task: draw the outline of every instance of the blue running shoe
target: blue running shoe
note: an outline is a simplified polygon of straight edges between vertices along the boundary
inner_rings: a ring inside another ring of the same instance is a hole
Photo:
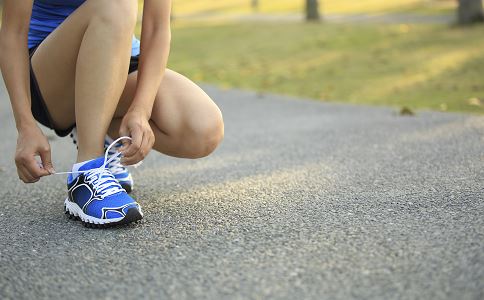
[[[127,167],[121,164],[121,157],[118,156],[110,162],[107,167],[118,181],[122,187],[126,190],[127,193],[131,193],[133,189],[134,183],[131,175]],[[114,157],[118,150],[123,144],[119,142],[114,145],[109,151],[108,158]],[[107,134],[105,138],[104,145],[105,149],[107,149],[114,142]],[[73,143],[77,145],[77,132],[75,127],[70,134],[73,141]]]
[[[130,223],[136,221],[141,220],[143,216],[140,205],[131,198],[121,186],[115,178],[107,166],[111,162],[107,158],[107,150],[106,155],[87,162],[79,168],[78,172],[74,173],[81,173],[76,177],[70,173],[67,180],[68,196],[65,202],[65,212],[72,217],[76,217],[82,221],[84,225],[88,227],[99,228]]]

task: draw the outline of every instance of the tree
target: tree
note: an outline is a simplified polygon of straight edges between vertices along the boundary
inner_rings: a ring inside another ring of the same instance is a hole
[[[319,21],[321,17],[320,18],[319,9],[319,5],[318,0],[306,0],[306,20],[311,21]]]
[[[458,11],[457,9],[458,21],[459,24],[468,24],[476,22],[480,22],[484,21],[483,5],[482,0],[459,0]]]
[[[259,1],[257,0],[251,0],[251,6],[254,11],[257,11],[259,7]]]

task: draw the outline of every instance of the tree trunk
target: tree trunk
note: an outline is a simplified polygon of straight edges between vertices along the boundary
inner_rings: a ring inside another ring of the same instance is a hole
[[[257,11],[259,7],[259,1],[257,0],[251,0],[251,6],[254,11]]]
[[[318,0],[306,0],[306,20],[311,21],[320,21],[319,6]]]
[[[459,4],[457,13],[458,15],[458,24],[468,24],[476,22],[480,22],[484,21],[484,17],[482,0],[459,0]]]

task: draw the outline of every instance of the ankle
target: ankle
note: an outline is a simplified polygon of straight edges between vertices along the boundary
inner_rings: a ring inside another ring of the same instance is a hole
[[[114,119],[111,124],[109,128],[108,127],[107,136],[108,136],[113,140],[114,140],[120,137],[119,132],[120,120],[118,119]]]
[[[104,153],[102,149],[100,151],[96,151],[87,153],[82,153],[79,151],[77,156],[76,163],[85,162],[99,157],[103,155],[104,155]]]

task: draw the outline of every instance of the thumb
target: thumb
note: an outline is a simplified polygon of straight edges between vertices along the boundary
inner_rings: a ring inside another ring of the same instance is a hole
[[[45,149],[41,151],[40,150],[39,154],[41,158],[43,167],[46,170],[51,174],[54,174],[55,172],[55,168],[54,170],[51,158],[51,153],[50,149]]]

